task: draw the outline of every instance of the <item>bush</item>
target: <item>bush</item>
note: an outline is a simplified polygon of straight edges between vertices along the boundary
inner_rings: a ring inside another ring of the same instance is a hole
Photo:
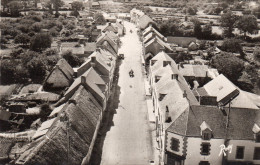
[[[52,38],[50,34],[40,33],[38,34],[37,34],[31,39],[30,44],[30,49],[34,51],[41,51],[45,49],[50,47],[52,42]]]
[[[84,60],[79,58],[75,55],[73,55],[71,51],[68,51],[64,53],[63,52],[62,56],[72,67],[76,67],[81,65],[84,61]]]

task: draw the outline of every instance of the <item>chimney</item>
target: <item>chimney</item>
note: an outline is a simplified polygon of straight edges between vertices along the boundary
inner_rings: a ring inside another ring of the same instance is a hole
[[[81,76],[81,84],[85,84],[86,82],[86,77],[85,76]]]
[[[198,81],[194,80],[193,82],[194,86],[194,89],[196,89],[200,86],[199,85]]]
[[[94,67],[96,63],[96,57],[91,57],[91,66]]]
[[[187,94],[185,89],[183,93],[183,98],[187,98]]]
[[[111,26],[111,22],[109,22],[109,26]]]
[[[163,39],[166,43],[167,42],[167,38],[165,37],[163,37]]]
[[[155,38],[156,36],[156,35],[153,31],[152,33],[152,38]]]
[[[178,74],[172,74],[172,78],[171,76],[172,80],[174,79],[178,80]]]
[[[180,66],[178,63],[177,67],[178,65],[178,71]]]
[[[166,107],[165,118],[165,122],[168,123],[170,123],[172,121],[170,116],[169,115],[169,109],[167,105]]]
[[[206,71],[206,77],[208,77],[208,71]]]

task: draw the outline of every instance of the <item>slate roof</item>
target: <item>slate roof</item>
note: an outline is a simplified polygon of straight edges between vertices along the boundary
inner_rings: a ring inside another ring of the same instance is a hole
[[[102,108],[91,94],[81,85],[75,93],[72,98],[75,102],[67,102],[67,106],[65,106],[60,113],[64,112],[68,116],[71,126],[70,132],[71,138],[75,139],[73,146],[75,146],[70,149],[71,153],[75,153],[74,160],[76,164],[80,164],[87,153],[89,153],[90,145],[93,139],[95,131],[97,130],[98,123],[100,120],[100,115],[102,112]],[[60,164],[64,163],[64,147],[66,148],[67,144],[66,137],[66,131],[63,129],[66,128],[66,122],[60,122],[60,114],[53,124],[48,130],[46,134],[48,136],[43,136],[40,141],[35,142],[30,144],[30,149],[23,153],[16,162],[17,164],[21,163],[30,164],[34,164],[40,161],[44,164],[48,164],[49,161],[55,164]],[[57,145],[51,145],[55,143]],[[49,152],[54,151],[56,152]],[[74,149],[77,148],[77,150]]]
[[[94,42],[89,42],[91,43],[88,42],[86,43],[85,43],[84,47],[84,51],[93,52],[96,50],[96,43]]]
[[[223,139],[224,138],[238,140],[254,140],[254,135],[252,129],[255,123],[258,124],[260,123],[260,111],[253,109],[235,108],[231,108],[230,112],[228,130],[226,127],[227,117],[223,115],[222,111],[217,108],[218,107],[212,106],[204,106],[198,105],[200,106],[193,105],[183,113],[172,123],[170,127],[167,128],[167,131],[185,136],[192,137],[201,137],[201,132],[200,125],[205,121],[212,130],[213,138],[219,138]],[[229,108],[225,108],[226,112]],[[227,129],[227,138],[226,135],[226,131]]]
[[[155,37],[151,40],[145,44],[145,48],[154,43],[155,42],[159,43],[162,47],[166,48],[171,51],[172,51],[172,48],[169,46],[171,45],[169,45],[156,36],[157,37]]]
[[[153,32],[150,32],[149,34],[144,37],[143,42],[144,44],[148,42],[156,36],[162,40],[164,39],[163,35],[162,37]]]
[[[105,44],[105,46],[110,46],[116,54],[117,52],[118,46],[116,42],[111,38],[110,37],[112,36],[109,36],[105,33],[103,33],[97,40],[97,42],[96,40],[97,45],[104,45],[104,42],[108,42],[110,44]]]
[[[190,105],[199,105],[199,104],[189,87],[186,81],[179,71],[178,72],[177,66],[174,60],[169,57],[166,53],[162,51],[162,52],[159,53],[154,57],[151,59],[155,62],[154,63],[151,67],[151,76],[154,77],[159,76],[160,78],[159,82],[154,83],[154,87],[156,94],[156,96],[160,97],[160,93],[165,95],[161,101],[159,99],[159,105],[162,112],[165,116],[166,108],[167,107],[169,111],[169,115],[173,121],[179,117]],[[164,67],[163,66],[163,61],[168,61],[172,63],[170,64],[169,64]],[[172,74],[176,74],[178,75],[178,79],[172,78]],[[185,91],[187,95],[185,98],[184,94],[184,90]]]
[[[188,47],[191,42],[195,42],[195,44],[197,39],[194,37],[175,37],[169,36],[171,37],[167,37],[167,43],[173,43],[178,45],[182,47],[188,48]]]
[[[230,100],[232,97],[231,105],[232,107],[245,108],[259,109],[259,104],[260,96],[246,92],[240,89],[236,86],[222,74],[209,82],[203,87],[210,96],[215,96],[217,97],[217,101],[219,102],[223,99],[225,99]],[[236,91],[236,93],[233,92]]]
[[[148,15],[144,15],[140,17],[138,23],[139,21],[139,26],[141,29],[145,29],[150,23],[156,24]]]
[[[153,33],[155,33],[158,37],[163,38],[164,38],[164,36],[151,26],[149,26],[143,31],[143,35],[145,38],[148,34]]]
[[[212,96],[217,96],[217,101],[219,102],[223,99],[230,99],[236,95],[234,94],[231,95],[233,96],[228,96],[232,93],[236,91],[239,92],[236,86],[230,81],[222,74],[220,75],[206,84],[204,87],[208,94]]]
[[[208,67],[207,65],[198,65],[186,64],[181,65],[183,66],[179,66],[179,69],[183,76],[201,77],[205,77],[210,75],[206,75],[209,73],[207,73],[209,68]]]
[[[78,88],[81,84],[81,78],[82,76],[85,77],[86,81],[84,83],[88,85],[96,94],[103,99],[105,98],[105,97],[104,93],[106,89],[107,88],[103,89],[98,86],[101,85],[106,86],[106,83],[104,81],[96,71],[91,67],[82,75],[76,79],[75,80],[71,86],[69,88],[64,95],[66,98],[66,95],[76,88]]]

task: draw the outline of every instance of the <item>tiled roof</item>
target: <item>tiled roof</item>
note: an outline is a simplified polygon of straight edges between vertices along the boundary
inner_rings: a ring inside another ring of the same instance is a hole
[[[255,123],[258,124],[260,123],[260,111],[254,109],[232,108],[231,106],[230,112],[228,128],[226,129],[227,120],[227,116],[225,116],[221,110],[214,106],[197,106],[193,105],[187,110],[178,118],[174,121],[170,127],[168,127],[167,131],[190,137],[201,137],[201,132],[200,125],[205,121],[212,130],[213,138],[222,138],[241,140],[254,140],[254,135],[252,129]],[[228,112],[228,107],[224,109]],[[227,130],[227,136],[225,135]]]

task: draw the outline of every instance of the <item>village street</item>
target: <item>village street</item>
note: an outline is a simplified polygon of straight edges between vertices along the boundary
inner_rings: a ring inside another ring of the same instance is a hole
[[[130,165],[130,164],[134,165],[143,164],[141,165],[149,164],[149,160],[153,160],[153,149],[152,144],[151,129],[149,125],[147,111],[147,106],[145,100],[145,93],[144,84],[142,76],[143,76],[141,65],[141,55],[142,47],[141,43],[138,38],[137,30],[133,24],[128,22],[124,22],[126,29],[126,35],[121,38],[122,46],[119,52],[124,53],[125,57],[120,67],[118,85],[120,88],[120,93],[118,109],[117,108],[113,118],[113,125],[107,133],[105,138],[103,147],[102,152],[101,164],[104,165]],[[130,78],[128,73],[132,68],[134,72],[134,77]],[[134,33],[129,33],[130,29],[132,29]]]

